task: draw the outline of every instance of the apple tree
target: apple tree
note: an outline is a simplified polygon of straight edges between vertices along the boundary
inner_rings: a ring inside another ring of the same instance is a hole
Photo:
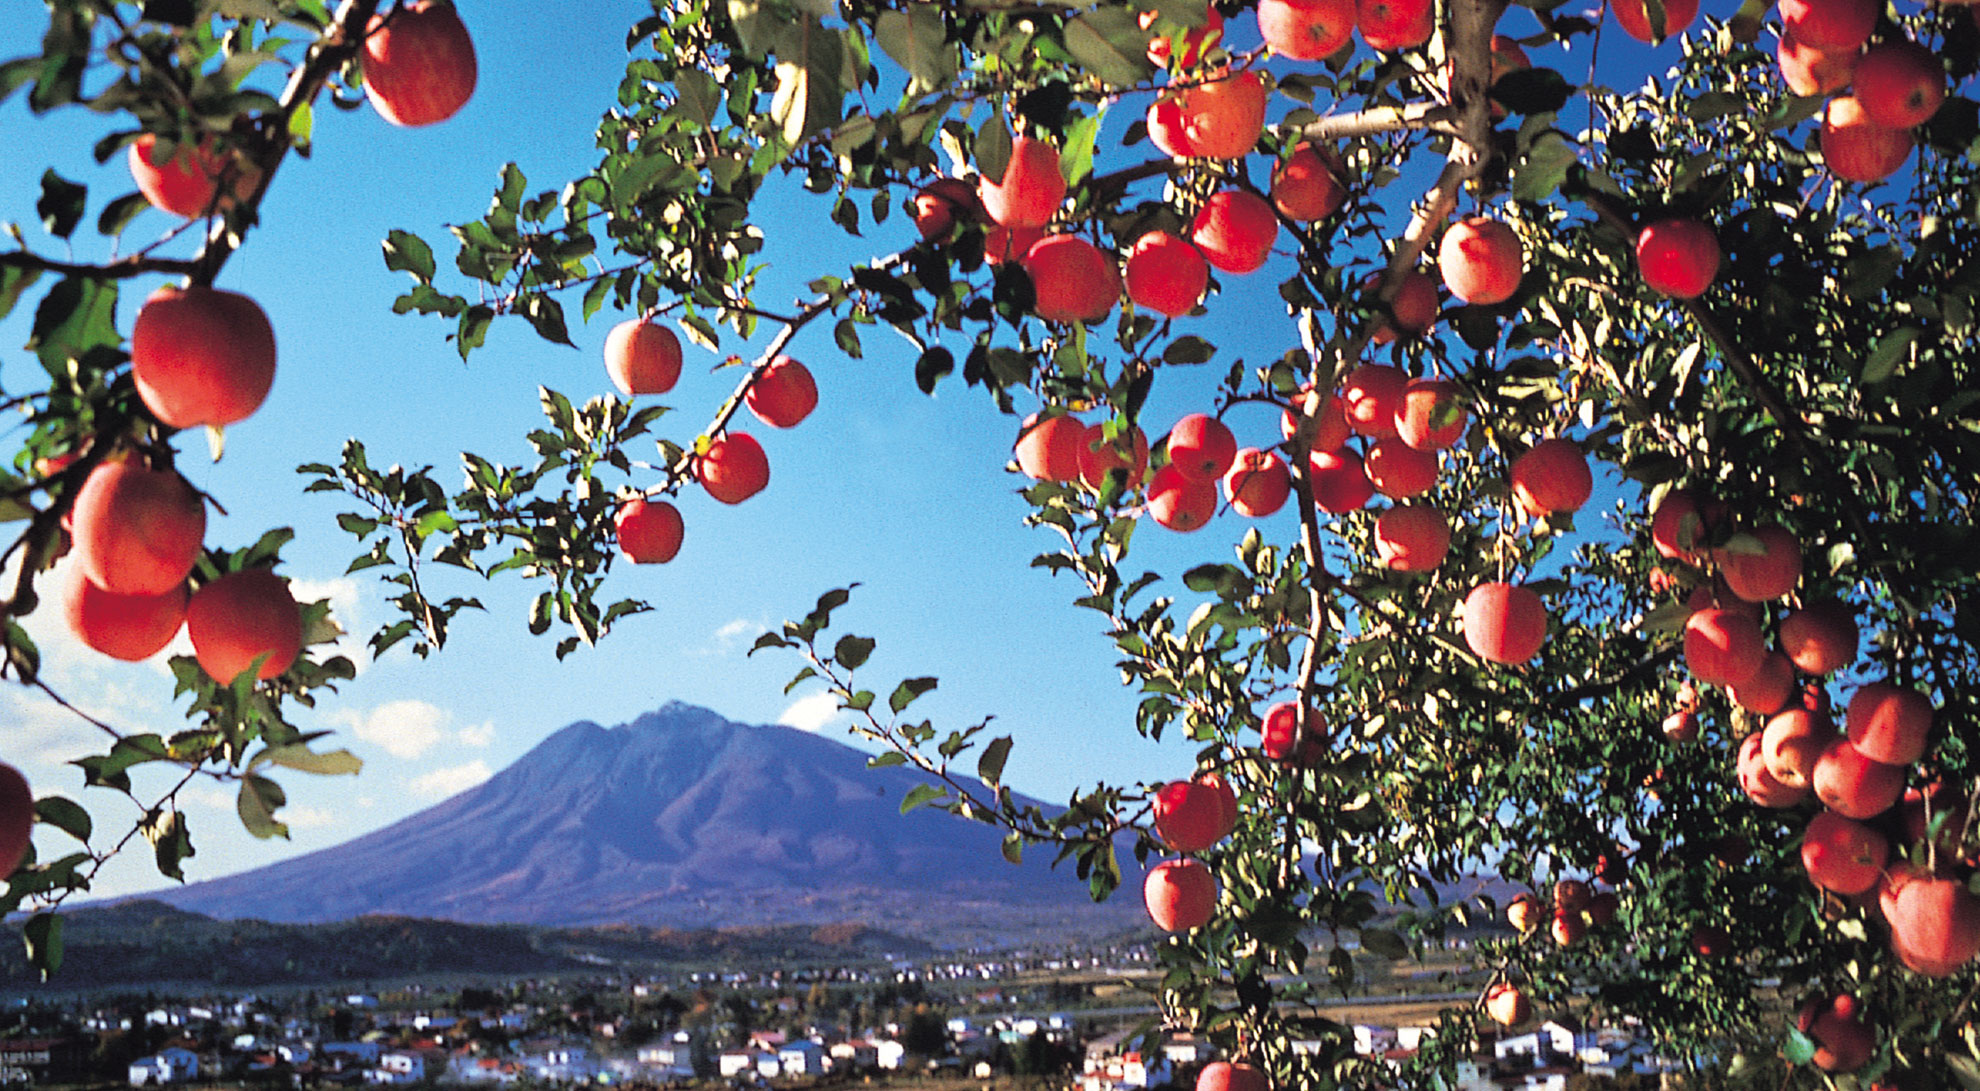
[[[1092,786],[1052,813],[1017,805],[1001,779],[1011,740],[910,715],[932,677],[878,684],[861,673],[876,639],[843,629],[857,597],[835,588],[756,647],[790,656],[927,784],[905,799],[1003,827],[1006,856],[1051,852],[1099,898],[1139,881],[1161,941],[1161,1011],[1252,1067],[1218,1075],[1285,1086],[1445,1086],[1482,1027],[1556,1010],[1638,1021],[1658,1052],[1708,1086],[1980,1087],[1975,715],[1974,490],[1980,479],[1980,398],[1972,371],[1980,107],[1956,92],[1980,55],[1968,10],[1801,0],[1704,12],[1680,0],[1615,0],[1605,9],[1399,0],[1115,1],[1063,4],[677,0],[628,28],[626,76],[600,124],[597,168],[542,190],[509,165],[485,215],[453,227],[451,270],[415,230],[384,239],[384,261],[409,279],[396,311],[437,319],[467,359],[497,319],[520,317],[551,343],[612,310],[608,363],[626,396],[578,403],[547,389],[528,465],[464,455],[465,487],[375,464],[363,441],[304,469],[309,488],[350,498],[343,525],[402,612],[370,644],[437,652],[467,598],[443,569],[543,581],[525,624],[570,653],[644,606],[604,594],[613,563],[672,557],[683,488],[743,502],[767,472],[744,411],[780,426],[803,418],[809,383],[779,360],[798,331],[826,322],[846,355],[882,324],[917,347],[901,383],[979,389],[1010,416],[1015,466],[1046,550],[1031,559],[1104,619],[1143,733],[1172,744],[1170,784]],[[0,256],[0,301],[36,307],[35,344],[51,385],[17,397],[35,420],[6,486],[22,529],[8,618],[24,615],[102,466],[169,468],[182,419],[156,405],[111,306],[125,280],[160,274],[211,285],[286,155],[318,137],[312,104],[325,95],[412,119],[463,82],[460,54],[436,46],[428,86],[395,103],[373,44],[428,17],[429,5],[52,2],[43,54],[0,67],[0,90],[130,118],[101,157],[140,139],[219,158],[195,256],[60,262],[25,247]],[[175,663],[194,729],[172,739],[120,737],[87,771],[110,790],[136,761],[240,783],[243,819],[268,831],[282,799],[270,768],[344,769],[281,717],[350,670],[308,650],[331,631],[321,605],[302,605],[301,655],[266,679]],[[1382,959],[1415,959],[1475,939],[1437,1036],[1398,1069],[1362,1055],[1322,1005]],[[800,186],[824,219],[854,235],[911,216],[909,246],[853,268],[818,268],[799,302],[759,298],[760,200]],[[679,330],[696,344],[768,343],[696,431],[630,399],[672,386]],[[85,852],[16,870],[10,904],[52,909],[100,860],[83,807],[44,798],[37,815],[84,838]],[[244,552],[200,551],[190,595],[280,554],[281,530]],[[82,223],[87,195],[51,173],[38,213],[58,238]],[[1133,545],[1174,533],[1204,547],[1183,571],[1149,571]],[[1246,362],[1218,343],[1235,322],[1280,330],[1280,354]],[[1226,302],[1226,289],[1261,276],[1278,288],[1271,315]],[[147,827],[167,868],[183,823],[161,800]],[[8,671],[37,685],[33,645],[10,619]],[[1145,412],[1156,386],[1199,405],[1180,420]],[[95,226],[114,237],[142,197],[104,204]],[[1253,435],[1239,406],[1278,408],[1284,426]],[[1501,883],[1445,899],[1481,870]]]

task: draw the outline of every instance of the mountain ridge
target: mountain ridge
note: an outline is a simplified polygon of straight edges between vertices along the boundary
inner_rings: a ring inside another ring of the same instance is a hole
[[[1067,935],[1091,937],[1135,927],[1140,908],[1119,897],[1095,907],[1073,875],[1050,870],[1035,853],[1020,867],[1002,861],[998,829],[923,807],[901,816],[898,800],[922,778],[908,768],[868,769],[864,752],[794,727],[736,724],[705,708],[675,701],[614,728],[580,719],[553,733],[486,782],[406,818],[343,843],[249,871],[141,895],[214,918],[296,923],[334,921],[382,913],[456,921],[569,927],[620,924],[672,927],[859,923],[950,945]]]

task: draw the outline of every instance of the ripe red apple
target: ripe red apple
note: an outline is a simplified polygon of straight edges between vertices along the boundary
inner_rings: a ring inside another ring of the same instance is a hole
[[[1512,927],[1522,934],[1529,934],[1539,927],[1541,919],[1546,913],[1545,907],[1534,894],[1523,892],[1515,897],[1507,906],[1507,918]]]
[[[957,221],[975,221],[982,218],[982,209],[974,187],[962,179],[943,177],[931,182],[917,193],[911,204],[911,215],[919,233],[924,240],[945,236]]]
[[[1938,55],[1914,41],[1901,38],[1882,41],[1873,45],[1857,60],[1853,75],[1853,92],[1863,111],[1875,123],[1897,129],[1908,129],[1924,123],[1936,113],[1946,96],[1946,72]]]
[[[1909,765],[1924,756],[1932,725],[1933,709],[1929,698],[1921,692],[1882,681],[1869,683],[1859,688],[1850,700],[1845,713],[1847,736],[1860,752],[1872,760],[1892,765]]]
[[[1475,587],[1464,601],[1461,615],[1463,632],[1468,645],[1474,653],[1489,661],[1509,665],[1525,663],[1538,653],[1546,637],[1549,618],[1540,596],[1529,588],[1502,582],[1488,582]]]
[[[1802,573],[1803,561],[1800,543],[1791,532],[1780,526],[1770,524],[1737,536],[1725,546],[1713,550],[1712,555],[1727,585],[1736,596],[1749,602],[1759,603],[1782,597],[1793,590]]]
[[[1369,447],[1364,460],[1364,470],[1369,480],[1379,492],[1392,499],[1408,499],[1425,493],[1435,485],[1439,470],[1439,460],[1436,451],[1415,449],[1398,438],[1381,439]]]
[[[1820,50],[1855,52],[1866,42],[1875,25],[1881,6],[1876,0],[1780,0],[1779,9],[1784,28],[1800,41]]]
[[[1710,500],[1690,489],[1675,489],[1666,494],[1653,513],[1651,531],[1653,546],[1661,557],[1700,565],[1708,555],[1707,544],[1710,532],[1724,516],[1724,503]]]
[[[1309,457],[1308,476],[1316,507],[1333,515],[1364,508],[1373,494],[1373,486],[1367,477],[1361,458],[1349,450],[1344,449],[1336,453],[1315,450]]]
[[[757,374],[746,392],[745,401],[751,412],[765,424],[778,428],[790,428],[801,422],[818,404],[818,392],[814,378],[804,364],[780,354]]]
[[[767,485],[770,472],[767,457],[758,441],[747,433],[732,429],[711,442],[706,452],[695,461],[697,477],[711,497],[725,504],[737,504],[763,490]]]
[[[289,669],[301,650],[303,633],[301,611],[289,589],[288,582],[267,569],[248,569],[225,575],[194,590],[186,606],[186,627],[200,667],[212,680],[227,686],[259,659],[263,660],[254,677],[268,681]]]
[[[1687,619],[1683,645],[1687,668],[1700,680],[1714,685],[1735,686],[1745,684],[1759,669],[1766,652],[1764,638],[1757,622],[1745,613],[1725,609],[1714,608],[1700,610]]]
[[[1742,683],[1728,687],[1730,695],[1741,707],[1764,716],[1769,716],[1784,709],[1797,692],[1794,666],[1787,656],[1778,651],[1769,651],[1762,659],[1760,664],[1751,677]]]
[[[1246,517],[1261,518],[1272,515],[1284,505],[1291,491],[1290,470],[1275,453],[1248,447],[1238,451],[1223,478],[1224,489],[1231,508]]]
[[[1283,701],[1268,709],[1261,724],[1261,749],[1272,761],[1293,762],[1309,767],[1316,766],[1324,755],[1323,745],[1315,729],[1320,725],[1319,714],[1311,709],[1308,713],[1309,732],[1301,733],[1298,722],[1298,705],[1292,701]]]
[[[1674,744],[1688,744],[1696,741],[1699,734],[1699,725],[1696,713],[1686,710],[1679,710],[1667,715],[1661,725],[1661,731],[1666,740]]]
[[[1184,135],[1194,155],[1216,159],[1238,159],[1251,152],[1262,133],[1268,99],[1268,89],[1262,72],[1251,70],[1232,74],[1227,72],[1210,76],[1205,82],[1184,90],[1180,100]]]
[[[133,378],[144,404],[159,420],[173,428],[222,427],[248,417],[262,404],[272,386],[277,361],[274,333],[263,310],[251,299],[238,293],[196,285],[183,288],[168,286],[156,290],[141,307],[132,327],[131,353]]]
[[[1378,558],[1384,566],[1395,571],[1413,573],[1431,571],[1440,565],[1448,553],[1451,537],[1448,519],[1441,510],[1426,504],[1407,504],[1394,507],[1382,513],[1375,522],[1374,535]]]
[[[1610,7],[1622,29],[1632,37],[1643,42],[1654,44],[1683,33],[1696,17],[1699,5],[1698,0],[1670,0],[1662,5],[1662,18],[1654,26],[1645,0],[1611,0]]]
[[[1663,295],[1681,299],[1691,299],[1703,294],[1715,278],[1720,267],[1722,255],[1717,237],[1711,227],[1696,218],[1678,217],[1658,221],[1645,227],[1638,236],[1635,254],[1646,285]]]
[[[1821,130],[1821,150],[1824,163],[1832,174],[1844,180],[1865,183],[1880,181],[1896,172],[1910,156],[1915,140],[1910,130],[1885,126],[1873,121],[1854,96],[1836,96],[1828,100]]]
[[[1839,995],[1826,1002],[1812,1001],[1801,1010],[1796,1027],[1815,1040],[1817,1047],[1811,1059],[1816,1066],[1825,1072],[1838,1073],[1852,1072],[1862,1067],[1875,1054],[1875,1044],[1870,1031],[1859,1019],[1854,996]]]
[[[635,564],[668,563],[677,555],[683,541],[684,525],[677,508],[667,501],[634,498],[620,505],[614,516],[614,524],[621,551]]]
[[[1586,925],[1579,910],[1571,912],[1557,908],[1550,921],[1549,930],[1551,937],[1558,946],[1569,947],[1578,943],[1585,935]]]
[[[1207,287],[1209,275],[1208,263],[1193,243],[1162,231],[1154,231],[1143,235],[1130,249],[1125,266],[1125,285],[1128,297],[1138,307],[1146,308],[1171,317],[1187,314],[1197,306]]]
[[[1140,487],[1145,478],[1150,451],[1148,442],[1141,428],[1135,426],[1123,441],[1109,441],[1106,436],[1106,423],[1097,423],[1084,430],[1078,453],[1079,479],[1095,490],[1102,489],[1108,474],[1117,468],[1125,472],[1124,489],[1131,491]]]
[[[1491,305],[1510,299],[1517,289],[1523,272],[1523,249],[1517,236],[1505,222],[1481,216],[1472,216],[1459,221],[1446,230],[1439,251],[1439,262],[1445,284],[1460,300],[1470,304]]]
[[[1779,781],[1767,770],[1762,747],[1762,732],[1753,732],[1742,739],[1736,765],[1738,782],[1742,790],[1759,806],[1774,809],[1783,809],[1796,806],[1808,799],[1812,793],[1808,787],[1792,787]]]
[[[1782,783],[1795,788],[1810,786],[1815,765],[1821,754],[1839,736],[1831,719],[1827,714],[1800,707],[1791,707],[1769,718],[1762,736],[1762,755],[1770,774]]]
[[[99,588],[77,567],[67,585],[64,614],[71,632],[98,653],[127,662],[147,659],[168,645],[184,623],[188,591],[183,583],[160,595],[122,595]]]
[[[1173,463],[1158,469],[1150,480],[1147,490],[1147,509],[1156,522],[1168,529],[1184,532],[1198,530],[1211,519],[1217,509],[1217,494],[1216,479],[1196,480],[1180,472]]]
[[[987,177],[981,178],[978,188],[979,199],[989,218],[997,224],[1012,228],[1026,227],[1041,228],[1050,221],[1065,197],[1066,181],[1061,171],[1059,151],[1049,143],[1021,134],[1013,140],[1009,159],[1002,179],[994,181]]]
[[[1298,426],[1309,406],[1323,397],[1316,412],[1311,447],[1312,452],[1338,453],[1350,437],[1351,427],[1346,418],[1344,400],[1337,394],[1318,395],[1309,387],[1302,387],[1282,414],[1281,427],[1283,437],[1289,441],[1295,437]]]
[[[72,511],[72,534],[77,563],[84,575],[102,589],[125,595],[161,596],[184,582],[200,553],[206,518],[202,499],[176,472],[151,470],[132,457],[98,464],[78,491]]]
[[[1864,893],[1877,883],[1889,856],[1889,845],[1884,835],[1861,823],[1831,811],[1825,811],[1816,815],[1807,826],[1801,848],[1801,859],[1812,882],[1828,890],[1845,895]]]
[[[1356,14],[1354,0],[1260,0],[1257,7],[1258,26],[1264,42],[1280,55],[1297,60],[1320,60],[1332,54],[1347,43],[1355,26]]]
[[[1182,94],[1181,90],[1167,90],[1158,95],[1147,111],[1146,126],[1150,141],[1164,154],[1175,159],[1191,158],[1196,155],[1186,133]]]
[[[1882,814],[1896,804],[1903,794],[1906,775],[1906,768],[1871,761],[1845,738],[1837,738],[1824,748],[1817,759],[1810,781],[1816,796],[1834,812],[1853,819],[1867,820]]]
[[[1818,676],[1830,674],[1852,664],[1857,657],[1860,633],[1854,617],[1848,607],[1834,600],[1814,601],[1788,614],[1780,623],[1778,641],[1780,648],[1801,671]]]
[[[1454,383],[1439,379],[1420,378],[1408,380],[1394,417],[1396,435],[1410,447],[1427,451],[1448,449],[1461,440],[1468,426],[1469,414],[1462,399],[1462,393]]]
[[[1372,343],[1379,345],[1391,343],[1396,339],[1398,329],[1404,338],[1415,338],[1427,332],[1438,317],[1440,300],[1437,291],[1437,279],[1422,270],[1412,269],[1403,273],[1392,296],[1386,303],[1387,316],[1378,319],[1370,336]],[[1375,271],[1363,280],[1362,289],[1366,293],[1377,291],[1383,275]]]
[[[1967,802],[1965,794],[1941,783],[1907,789],[1902,795],[1898,815],[1905,846],[1923,846],[1936,821],[1939,826],[1933,849],[1947,860],[1957,857],[1967,817]]]
[[[1592,475],[1586,456],[1578,444],[1564,438],[1551,438],[1538,443],[1514,461],[1510,469],[1511,493],[1522,510],[1536,519],[1548,514],[1577,511],[1592,494]]]
[[[1906,966],[1915,971],[1933,977],[1950,976],[1980,953],[1980,902],[1959,878],[1908,873],[1894,874],[1880,900],[1891,931],[1892,947]]]
[[[1191,238],[1212,266],[1225,272],[1248,273],[1261,267],[1268,258],[1278,230],[1277,216],[1270,204],[1256,194],[1243,190],[1223,190],[1211,195],[1193,221]]]
[[[1144,902],[1149,916],[1158,927],[1169,932],[1189,930],[1206,924],[1213,914],[1218,892],[1216,879],[1207,866],[1195,859],[1181,858],[1164,861],[1150,870],[1144,881]]]
[[[1200,852],[1218,843],[1234,829],[1236,817],[1235,802],[1229,788],[1219,779],[1200,776],[1193,779],[1170,782],[1157,791],[1153,799],[1152,819],[1156,835],[1173,850],[1184,853]]]
[[[1586,881],[1575,879],[1564,879],[1556,882],[1553,891],[1554,903],[1558,912],[1578,914],[1585,908],[1593,892]]]
[[[1597,927],[1606,927],[1614,923],[1620,908],[1620,901],[1618,895],[1611,891],[1602,891],[1591,896],[1584,912],[1590,924]]]
[[[1095,323],[1104,319],[1117,303],[1121,293],[1121,278],[1113,256],[1098,249],[1084,238],[1069,234],[1051,234],[1039,240],[1026,253],[1021,263],[1035,286],[1034,314],[1049,321]]]
[[[1270,180],[1270,193],[1274,206],[1287,218],[1304,222],[1322,219],[1335,213],[1345,201],[1346,191],[1341,181],[1343,167],[1338,156],[1330,147],[1303,143],[1297,146],[1290,157],[1275,164]]]
[[[1435,28],[1435,5],[1429,0],[1358,0],[1356,14],[1357,25],[1365,42],[1372,48],[1384,52],[1394,52],[1423,45],[1429,40]]]
[[[381,117],[396,126],[421,126],[440,122],[454,115],[470,98],[478,81],[475,51],[467,31],[452,4],[421,0],[414,5],[372,16],[360,56],[366,94]]]
[[[1383,364],[1361,364],[1350,371],[1343,381],[1340,395],[1348,424],[1356,432],[1378,439],[1398,435],[1397,415],[1404,405],[1404,398],[1409,382],[1409,376],[1399,368]]]
[[[1015,458],[1021,472],[1032,480],[1066,482],[1078,480],[1081,475],[1081,449],[1086,441],[1088,427],[1071,415],[1044,416],[1033,414],[1025,419],[1015,446]]]
[[[1237,452],[1236,442],[1229,428],[1218,419],[1202,413],[1193,413],[1182,418],[1173,426],[1166,443],[1171,463],[1179,472],[1191,480],[1214,483],[1230,469]]]
[[[603,350],[605,367],[615,386],[628,397],[649,394],[663,394],[674,388],[682,369],[682,351],[678,338],[671,329],[651,319],[629,319],[618,324],[608,333]]]
[[[1778,39],[1776,50],[1777,62],[1784,82],[1792,94],[1803,97],[1832,94],[1849,86],[1859,57],[1855,50],[1820,50],[1803,43],[1790,32],[1783,30]]]
[[[24,860],[31,843],[32,827],[35,821],[34,801],[31,789],[23,775],[12,765],[0,762],[0,880],[12,874]]]
[[[1203,21],[1175,36],[1163,35],[1150,38],[1147,50],[1148,59],[1159,67],[1168,68],[1172,59],[1178,68],[1191,68],[1198,64],[1205,55],[1220,44],[1225,22],[1224,16],[1213,6],[1206,5],[1206,13]],[[1145,31],[1155,24],[1157,12],[1151,10],[1140,13],[1139,24]]]
[[[1501,1025],[1509,1028],[1523,1024],[1533,1017],[1532,1006],[1530,1001],[1520,989],[1505,983],[1497,983],[1487,989],[1484,1002],[1487,1015]]]
[[[1269,1091],[1269,1079],[1263,1070],[1248,1063],[1215,1061],[1206,1065],[1199,1074],[1195,1091]]]
[[[158,135],[150,132],[140,134],[127,149],[127,164],[138,189],[152,206],[187,219],[198,218],[214,211],[226,211],[237,201],[249,198],[259,181],[261,172],[230,151],[218,151],[213,136],[203,137],[196,146],[180,144],[163,163],[158,162]]]
[[[1008,227],[996,225],[987,229],[985,235],[985,261],[992,266],[999,266],[1011,261],[1021,261],[1031,247],[1045,236],[1041,227]]]

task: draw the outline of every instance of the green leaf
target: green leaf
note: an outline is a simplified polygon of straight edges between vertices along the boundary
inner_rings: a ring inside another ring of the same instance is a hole
[[[182,812],[171,811],[159,815],[156,820],[145,824],[144,832],[153,845],[156,865],[162,875],[183,882],[182,861],[195,855]]]
[[[63,917],[51,912],[42,912],[34,915],[23,927],[23,936],[29,961],[45,981],[58,972],[62,964],[64,952],[63,933]]]
[[[1155,69],[1147,57],[1148,33],[1139,26],[1137,13],[1126,5],[1100,8],[1077,17],[1065,26],[1065,46],[1081,64],[1104,82],[1117,86],[1133,85],[1149,77]]]
[[[941,798],[945,795],[944,789],[931,784],[922,783],[915,786],[907,792],[900,806],[900,814],[906,814],[919,807]]]
[[[918,677],[903,680],[891,696],[889,702],[892,712],[897,715],[906,709],[911,703],[922,695],[936,688],[938,679],[931,677]]]
[[[382,244],[387,268],[394,271],[407,272],[422,284],[430,284],[436,274],[436,262],[431,248],[422,238],[407,231],[393,229]]]
[[[1364,929],[1359,934],[1362,947],[1376,956],[1393,960],[1401,960],[1409,957],[1409,949],[1407,943],[1395,932],[1383,929]]]
[[[119,236],[135,217],[149,207],[149,203],[142,194],[133,192],[119,197],[107,204],[99,214],[96,223],[98,233],[107,237]]]
[[[1003,857],[1014,866],[1022,863],[1023,839],[1019,833],[1013,831],[1006,835],[1002,842],[1001,849]]]
[[[32,334],[27,347],[36,352],[46,370],[59,381],[68,380],[70,361],[80,361],[91,349],[122,344],[115,324],[115,311],[118,293],[116,282],[69,277],[55,284],[37,309]]]
[[[1187,335],[1178,338],[1165,348],[1163,354],[1164,362],[1176,364],[1199,364],[1207,362],[1214,357],[1215,347],[1203,338],[1193,335]]]
[[[266,748],[250,763],[257,765],[264,762],[317,775],[356,775],[361,769],[364,762],[349,751],[344,749],[323,753],[312,752],[305,744],[298,743]]]
[[[977,134],[974,151],[977,168],[982,178],[1000,183],[1007,169],[1013,146],[1012,134],[1002,115],[994,112],[985,121]]]
[[[848,634],[840,638],[835,644],[834,657],[839,664],[848,670],[856,670],[866,662],[875,646],[875,640]]]
[[[1782,1049],[1782,1054],[1789,1064],[1795,1066],[1806,1065],[1813,1059],[1816,1049],[1816,1044],[1808,1035],[1797,1029],[1790,1029]]]
[[[1873,385],[1890,379],[1909,356],[1911,347],[1923,337],[1925,332],[1922,328],[1914,325],[1898,327],[1880,338],[1864,362],[1859,381],[1862,385]]]
[[[273,817],[274,811],[286,803],[285,795],[279,785],[260,776],[250,775],[243,779],[237,802],[237,811],[245,829],[258,839],[277,837],[288,838],[288,827]]]
[[[10,267],[0,267],[0,318],[4,318],[12,312],[22,294],[39,280],[40,270]]]
[[[86,210],[88,187],[65,180],[51,168],[45,171],[41,180],[41,192],[36,207],[44,228],[57,237],[68,238]]]
[[[536,293],[526,297],[524,301],[524,315],[544,340],[557,344],[575,347],[569,336],[568,329],[561,304],[549,294]]]
[[[978,763],[978,777],[993,790],[1000,786],[1002,773],[1012,746],[1012,738],[1008,736],[1001,736],[986,743]]]
[[[93,823],[88,811],[78,804],[62,796],[48,796],[35,802],[36,821],[56,827],[78,840],[86,843],[92,835]]]
[[[886,11],[880,14],[874,26],[874,36],[885,53],[910,75],[912,81],[908,94],[945,89],[958,69],[955,48],[949,44],[940,9],[936,4],[911,4],[905,11]]]
[[[297,104],[290,116],[288,124],[288,133],[294,146],[303,154],[307,154],[313,137],[314,113],[312,104],[306,99]]]
[[[1515,198],[1524,201],[1541,201],[1551,197],[1567,176],[1577,157],[1576,148],[1559,133],[1551,131],[1540,135],[1514,172],[1512,189]]]
[[[787,148],[794,149],[807,138],[840,122],[843,91],[838,81],[843,64],[843,48],[837,34],[824,28],[815,17],[806,16],[794,32],[796,50],[780,55],[775,69],[777,82],[769,113],[784,139]]]

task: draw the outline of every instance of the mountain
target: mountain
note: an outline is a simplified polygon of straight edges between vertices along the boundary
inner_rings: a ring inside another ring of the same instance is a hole
[[[487,782],[385,828],[343,844],[254,870],[146,895],[181,909],[217,918],[253,918],[275,922],[324,922],[381,913],[469,922],[572,926],[618,924],[681,928],[850,922],[924,938],[946,946],[1102,935],[1136,926],[1142,916],[1132,889],[1097,907],[1069,871],[1045,866],[1053,854],[1035,849],[1019,867],[1002,860],[998,829],[925,808],[901,816],[899,801],[921,778],[905,768],[869,770],[864,754],[839,742],[787,727],[738,725],[709,710],[676,702],[616,728],[581,720],[556,732]]]

